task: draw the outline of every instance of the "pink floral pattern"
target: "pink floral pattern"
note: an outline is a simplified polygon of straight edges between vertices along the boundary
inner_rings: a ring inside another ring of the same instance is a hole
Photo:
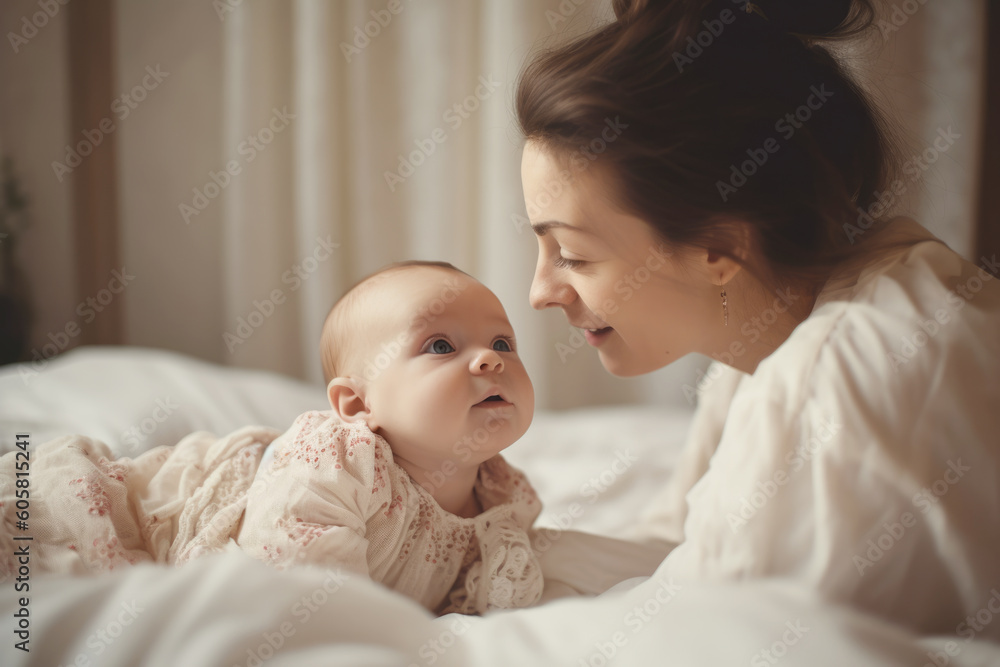
[[[108,477],[117,481],[125,483],[129,469],[127,465],[123,462],[110,460],[101,456],[98,460],[98,466],[102,473]]]
[[[110,513],[111,509],[111,503],[109,498],[103,487],[100,477],[96,474],[91,474],[85,477],[80,477],[71,481],[71,485],[83,487],[74,494],[88,505],[88,512],[93,515],[104,516]]]
[[[307,547],[312,541],[321,536],[328,531],[330,527],[315,523],[307,522],[300,518],[295,518],[293,522],[284,516],[278,520],[277,525],[281,528],[287,531],[287,537],[294,543],[303,548]]]
[[[272,429],[248,426],[220,439],[203,432],[192,434],[172,447],[157,447],[135,458],[115,459],[106,444],[81,436],[70,436],[44,443],[33,453],[31,498],[32,574],[51,572],[84,574],[113,570],[142,561],[173,563],[218,551],[229,542],[245,508],[246,492],[253,480],[264,446],[280,434]],[[15,526],[14,484],[9,481],[17,478],[13,455],[0,457],[0,537],[0,582],[15,572],[13,532],[5,527]]]

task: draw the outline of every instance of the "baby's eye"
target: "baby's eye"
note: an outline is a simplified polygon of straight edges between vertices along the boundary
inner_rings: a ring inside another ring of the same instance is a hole
[[[509,340],[505,338],[501,338],[496,340],[493,344],[493,350],[497,351],[510,352],[512,351],[512,347]]]
[[[435,339],[427,350],[433,354],[447,354],[456,350],[444,339]]]

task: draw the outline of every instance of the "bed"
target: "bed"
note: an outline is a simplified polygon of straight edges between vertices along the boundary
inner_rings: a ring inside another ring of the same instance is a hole
[[[850,609],[830,605],[784,581],[684,586],[657,578],[655,570],[669,548],[639,545],[620,539],[671,473],[691,419],[690,409],[631,406],[537,413],[530,430],[504,455],[529,475],[545,505],[538,525],[548,537],[542,557],[547,582],[543,603],[534,608],[470,617],[451,615],[435,618],[411,601],[372,582],[313,567],[278,572],[233,549],[177,568],[145,564],[100,577],[32,576],[29,591],[15,591],[15,581],[0,582],[0,612],[3,618],[2,665],[413,665],[773,665],[1000,665],[1000,646],[970,637],[921,637]],[[0,367],[0,452],[15,449],[17,433],[28,433],[33,447],[61,434],[80,433],[100,439],[121,455],[134,455],[197,430],[225,433],[251,423],[285,429],[301,411],[326,407],[320,388],[268,373],[220,367],[169,352],[127,347],[91,347],[76,350],[42,364]],[[14,647],[27,637],[29,653]]]

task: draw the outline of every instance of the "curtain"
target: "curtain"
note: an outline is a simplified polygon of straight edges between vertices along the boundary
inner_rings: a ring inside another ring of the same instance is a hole
[[[607,18],[607,6],[596,3],[479,2],[334,2],[300,0],[290,3],[244,3],[225,15],[223,26],[224,157],[241,170],[219,194],[222,217],[222,292],[225,362],[265,368],[320,381],[317,342],[322,320],[333,301],[358,278],[390,262],[410,258],[446,260],[473,274],[499,295],[512,321],[542,408],[605,402],[634,402],[657,388],[651,379],[620,380],[607,375],[558,313],[534,313],[526,303],[537,245],[525,217],[519,172],[521,140],[515,128],[511,101],[516,77],[532,46],[556,41]],[[682,365],[687,368],[705,365],[694,357]],[[677,388],[660,381],[662,395]]]

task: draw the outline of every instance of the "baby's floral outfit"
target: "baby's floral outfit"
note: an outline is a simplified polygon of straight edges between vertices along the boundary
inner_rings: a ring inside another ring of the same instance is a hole
[[[541,502],[523,474],[497,455],[482,463],[473,489],[484,511],[476,517],[463,518],[446,511],[394,461],[389,444],[362,422],[344,423],[331,412],[305,412],[272,446],[274,460],[262,464],[249,491],[246,511],[237,541],[246,552],[279,568],[295,564],[337,565],[368,576],[412,598],[435,612],[481,613],[487,610],[530,606],[542,597],[543,580],[538,560],[531,547],[528,532],[541,510]]]

